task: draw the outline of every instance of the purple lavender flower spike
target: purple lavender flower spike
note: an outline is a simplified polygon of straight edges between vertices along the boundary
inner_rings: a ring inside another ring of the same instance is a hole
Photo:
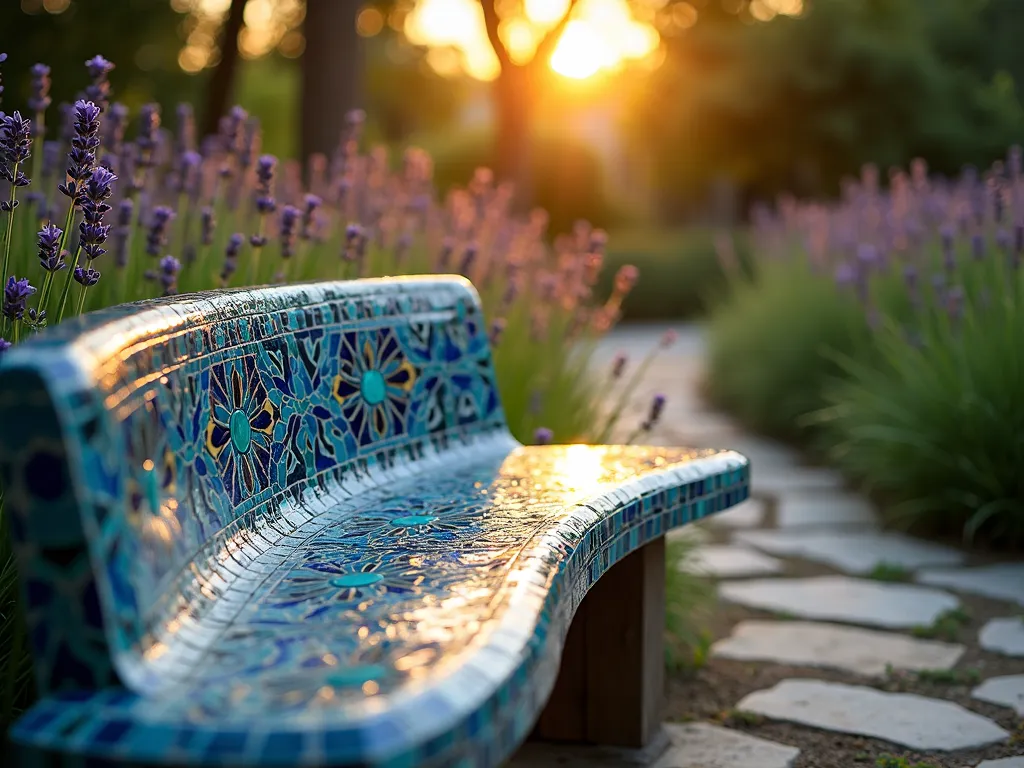
[[[443,240],[438,262],[440,271],[444,272],[450,269],[451,261],[451,257],[454,251],[454,241],[450,236],[446,236]]]
[[[85,99],[94,102],[103,112],[108,107],[111,91],[110,85],[107,78],[110,72],[115,68],[114,64],[99,55],[84,62],[92,82],[85,90]]]
[[[940,227],[939,233],[941,244],[943,251],[947,251],[952,249],[953,240],[955,232],[953,225],[947,223]]]
[[[256,202],[258,212],[262,215],[270,214],[276,210],[276,202],[273,196],[273,188],[274,174],[277,163],[276,157],[269,155],[264,155],[259,158],[256,169],[257,183],[257,192],[258,196]]]
[[[842,288],[847,287],[855,282],[857,278],[857,270],[851,265],[844,262],[837,266],[835,272],[835,281],[838,286]]]
[[[554,434],[549,428],[543,427],[538,427],[534,433],[534,445],[550,445],[554,438]]]
[[[519,295],[520,291],[520,283],[518,279],[510,279],[508,282],[502,298],[503,305],[506,309],[515,302]]]
[[[654,426],[660,419],[664,411],[667,400],[665,395],[660,393],[653,396],[647,421],[648,429]]]
[[[42,160],[42,174],[44,178],[48,179],[54,174],[60,162],[61,152],[62,147],[58,141],[47,141],[43,143]]]
[[[1011,235],[1004,229],[1000,228],[996,233],[995,239],[998,248],[1005,252],[1009,252],[1011,241]]]
[[[867,243],[863,243],[857,246],[856,256],[858,261],[869,269],[877,264],[879,260],[879,251],[874,245]]]
[[[550,302],[557,296],[559,284],[557,275],[547,274],[540,278],[538,286],[538,294],[541,301],[546,302]]]
[[[616,380],[621,378],[625,370],[628,359],[624,353],[617,353],[613,360],[611,374],[612,378]]]
[[[30,120],[22,118],[21,113],[16,111],[10,115],[4,115],[0,120],[0,157],[3,161],[0,165],[0,177],[17,187],[29,186],[29,180],[19,167],[30,157],[32,124]],[[10,211],[17,206],[17,200],[4,202],[0,205],[0,210]]]
[[[0,72],[0,103],[2,103],[2,98],[4,91],[2,76],[2,72]],[[0,53],[0,64],[3,64],[7,59],[7,53]]]
[[[31,79],[30,94],[28,106],[31,111],[36,114],[45,112],[51,104],[52,100],[49,95],[51,84],[50,67],[44,64],[37,63],[30,70]],[[34,132],[38,135],[38,129]]]
[[[464,252],[462,262],[460,268],[460,275],[468,276],[474,265],[478,254],[478,246],[474,243],[470,243]]]
[[[4,289],[2,314],[11,321],[22,319],[25,314],[27,299],[37,291],[31,284],[28,278],[19,279],[12,275],[10,275]]]
[[[239,233],[235,233],[230,237],[225,249],[225,260],[222,268],[221,275],[222,283],[226,285],[231,276],[237,269],[237,259],[241,248],[245,240],[243,235]]]
[[[345,247],[342,255],[345,260],[350,262],[357,260],[358,256],[359,243],[364,238],[363,229],[357,224],[353,223],[346,226],[345,241]]]
[[[78,100],[73,109],[73,117],[74,135],[71,141],[72,148],[68,155],[66,174],[67,180],[58,186],[59,192],[72,199],[74,205],[80,205],[80,187],[91,175],[96,163],[95,152],[100,143],[99,136],[99,109],[93,102]]]
[[[304,206],[300,231],[299,238],[305,241],[310,240],[313,236],[316,224],[316,214],[318,210],[322,205],[322,199],[318,196],[314,194],[307,194],[304,199]]]
[[[975,233],[971,239],[971,247],[973,258],[977,261],[984,260],[985,254],[985,243],[983,235],[979,233]]]
[[[45,272],[56,272],[65,267],[64,253],[59,251],[60,243],[63,233],[60,227],[52,224],[46,224],[39,232],[37,237],[38,255],[40,265]]]
[[[124,138],[128,123],[129,109],[118,101],[110,105],[105,125],[103,144],[108,153],[103,163],[109,167],[121,156]]]
[[[177,276],[181,268],[181,264],[174,256],[168,255],[161,259],[159,264],[160,270],[160,281],[166,297],[177,293]]]
[[[506,326],[506,320],[503,318],[497,318],[492,322],[489,334],[489,341],[492,348],[497,347],[502,339]]]
[[[918,282],[918,273],[917,268],[913,265],[905,265],[903,272],[904,281],[908,289],[912,291],[916,289]]]
[[[91,287],[97,284],[101,276],[100,272],[89,267],[76,266],[74,270],[74,280],[85,288]]]
[[[302,212],[296,207],[289,205],[285,205],[282,210],[280,222],[281,256],[286,259],[291,258],[294,254],[294,250],[296,235],[296,227],[301,216]]]
[[[166,206],[158,206],[153,210],[152,217],[147,235],[147,240],[146,251],[149,256],[159,256],[162,246],[166,243],[168,226],[170,222],[174,217],[174,211]]]
[[[659,393],[654,395],[651,402],[647,416],[643,422],[641,423],[637,432],[649,432],[655,427],[662,417],[667,400],[665,395]],[[630,442],[633,442],[631,437]]]
[[[117,224],[114,236],[114,253],[115,265],[120,268],[126,267],[128,263],[128,242],[131,231],[131,225],[134,209],[134,204],[131,198],[122,199],[118,206]]]
[[[101,247],[109,235],[110,225],[103,225],[103,217],[112,207],[106,203],[112,193],[112,186],[117,177],[104,167],[96,167],[81,189],[83,217],[79,230],[81,247],[90,262],[107,252]]]
[[[206,206],[201,212],[201,241],[202,245],[207,246],[211,245],[213,241],[214,230],[216,225],[213,208]]]
[[[150,168],[155,162],[155,154],[158,144],[158,136],[161,119],[160,105],[156,104],[145,104],[140,111],[136,144],[139,152],[137,161],[140,168]]]
[[[201,155],[197,152],[189,150],[180,154],[176,190],[180,194],[189,194],[195,197],[198,192],[202,159]]]
[[[2,358],[3,354],[7,352],[11,348],[12,344],[1,337],[0,338],[0,358]]]

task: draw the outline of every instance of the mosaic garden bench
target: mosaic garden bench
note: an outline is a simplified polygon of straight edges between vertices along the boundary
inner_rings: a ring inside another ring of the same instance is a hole
[[[0,467],[22,583],[40,701],[15,724],[11,737],[23,753],[16,765],[500,765],[532,730],[546,738],[640,746],[656,732],[663,689],[664,538],[666,530],[743,500],[747,496],[748,464],[738,453],[638,447],[519,446],[508,433],[497,394],[487,336],[476,293],[462,278],[402,278],[219,292],[126,306],[88,315],[10,351],[0,369]]]

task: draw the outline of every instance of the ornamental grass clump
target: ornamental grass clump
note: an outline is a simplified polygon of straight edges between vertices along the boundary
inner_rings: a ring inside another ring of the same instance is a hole
[[[363,112],[353,111],[331,157],[315,155],[305,164],[260,153],[260,123],[239,106],[222,118],[216,136],[198,137],[191,107],[180,105],[168,126],[157,104],[144,105],[135,116],[117,100],[107,77],[115,65],[99,56],[86,61],[82,92],[74,104],[51,109],[49,67],[33,65],[27,116],[0,113],[0,286],[0,352],[49,326],[90,310],[124,302],[202,290],[295,281],[456,272],[474,281],[489,319],[497,373],[509,424],[521,440],[541,442],[591,440],[602,427],[598,418],[601,391],[590,374],[590,356],[597,339],[613,327],[638,276],[634,267],[622,266],[607,297],[594,290],[604,261],[605,235],[581,221],[571,233],[548,238],[546,214],[513,215],[511,189],[481,168],[465,187],[441,197],[433,185],[431,157],[413,148],[395,161],[384,148],[362,147]],[[6,725],[31,696],[30,673],[7,536],[0,535],[0,719]],[[664,400],[653,406],[638,432],[647,431],[661,415]]]
[[[982,174],[970,167],[955,181],[929,177],[923,161],[916,161],[908,172],[893,170],[884,189],[874,168],[867,168],[859,181],[847,183],[840,201],[832,206],[785,201],[774,214],[761,213],[757,219],[760,270],[769,278],[739,291],[721,312],[712,335],[713,385],[728,397],[744,387],[761,388],[760,407],[766,411],[780,403],[795,427],[812,428],[833,461],[878,493],[891,520],[906,527],[982,540],[997,547],[1024,545],[1024,490],[1020,470],[1024,463],[1024,359],[1019,352],[1024,348],[1024,189],[1020,149]],[[733,370],[727,342],[743,339],[750,358]],[[775,339],[777,357],[765,352],[763,339]],[[773,282],[773,272],[789,276]],[[763,311],[770,295],[773,311]],[[805,350],[797,360],[794,347]]]

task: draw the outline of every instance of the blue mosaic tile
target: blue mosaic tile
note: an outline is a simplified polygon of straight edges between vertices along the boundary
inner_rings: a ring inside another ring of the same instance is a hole
[[[673,528],[747,498],[749,475],[746,460],[732,452],[613,446],[518,446],[505,428],[479,301],[470,285],[459,279],[431,278],[320,284],[205,294],[115,308],[71,322],[8,353],[0,370],[0,463],[26,600],[37,678],[46,697],[14,726],[13,738],[54,764],[271,765],[496,765],[523,740],[550,692],[570,619],[589,587],[620,559]]]

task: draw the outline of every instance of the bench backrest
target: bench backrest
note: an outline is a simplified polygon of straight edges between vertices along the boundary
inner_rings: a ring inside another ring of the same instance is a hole
[[[146,661],[161,653],[160,632],[201,610],[204,596],[213,601],[217,587],[203,570],[214,552],[227,553],[251,537],[279,535],[286,526],[274,524],[304,494],[330,495],[332,487],[505,429],[482,312],[474,288],[462,278],[434,277],[337,282],[200,294],[118,307],[68,322],[9,352],[0,368],[0,454],[5,510],[13,535],[39,683],[44,690],[70,686],[95,687],[118,681],[145,689]]]

